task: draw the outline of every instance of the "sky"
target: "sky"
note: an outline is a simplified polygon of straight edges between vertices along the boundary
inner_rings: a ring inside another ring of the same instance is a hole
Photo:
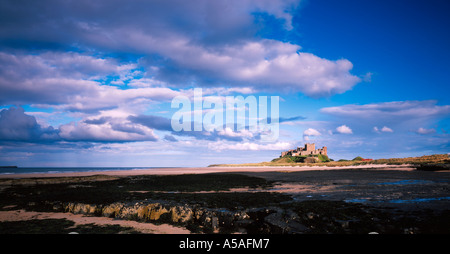
[[[140,167],[203,166],[214,164],[270,161],[283,151],[314,142],[317,147],[328,146],[328,156],[335,160],[361,156],[365,158],[394,158],[449,153],[450,141],[450,30],[450,2],[445,0],[395,0],[340,1],[328,0],[219,0],[121,1],[117,0],[37,1],[2,0],[0,4],[0,165],[16,165],[24,167]],[[279,137],[271,142],[262,140],[260,131],[232,129],[175,132],[170,123],[178,109],[170,105],[178,95],[193,99],[195,88],[201,88],[204,96],[215,96],[223,99],[227,96],[260,97],[279,96]]]

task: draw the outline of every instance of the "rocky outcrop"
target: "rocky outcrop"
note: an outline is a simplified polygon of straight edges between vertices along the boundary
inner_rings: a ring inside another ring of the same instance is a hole
[[[283,206],[273,206],[261,208],[241,208],[241,210],[233,210],[203,207],[199,205],[178,204],[167,201],[155,201],[148,200],[136,202],[117,202],[101,205],[69,202],[65,203],[57,202],[51,203],[46,201],[45,207],[55,211],[62,211],[77,214],[85,214],[144,222],[161,223],[184,226],[192,232],[203,233],[231,233],[235,232],[257,234],[271,234],[334,233],[350,233],[365,234],[369,232],[390,233],[414,233],[427,232],[430,223],[435,223],[441,220],[435,218],[448,218],[448,212],[429,214],[430,221],[423,220],[422,224],[418,224],[416,214],[398,214],[394,211],[386,212],[375,207],[364,207],[343,202],[323,201],[306,201],[298,203],[290,203]],[[447,223],[434,225],[443,232],[448,229]],[[36,207],[37,203],[29,203],[29,208]]]
[[[382,232],[389,232],[393,231],[389,223],[385,223],[386,215],[377,211],[377,209],[359,208],[352,206],[346,207],[344,203],[316,203],[306,204],[302,209],[296,208],[294,204],[282,207],[249,208],[235,211],[224,209],[203,207],[199,205],[193,205],[147,200],[132,203],[118,202],[102,205],[78,203],[53,203],[53,210],[68,212],[76,214],[88,214],[96,216],[102,216],[120,219],[157,223],[166,223],[183,226],[194,232],[205,233],[230,233],[234,232],[264,234],[269,233],[282,234],[322,233],[365,233],[373,231]],[[409,219],[401,217],[397,220],[402,223]]]
[[[295,224],[283,222],[292,218],[282,219],[285,213],[278,208],[258,208],[248,209],[241,211],[232,211],[225,209],[221,209],[207,208],[194,205],[176,204],[157,202],[142,201],[142,202],[131,203],[119,202],[103,205],[88,204],[80,203],[58,203],[54,204],[52,209],[77,214],[85,214],[115,218],[119,219],[161,223],[166,223],[186,226],[194,231],[205,232],[234,232],[251,233],[292,232],[290,229]],[[296,217],[291,212],[290,217]]]

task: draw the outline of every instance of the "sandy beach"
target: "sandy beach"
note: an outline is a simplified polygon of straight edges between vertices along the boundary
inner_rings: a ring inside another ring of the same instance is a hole
[[[14,210],[10,211],[0,211],[0,222],[24,221],[31,220],[60,219],[66,219],[75,222],[74,226],[94,224],[99,226],[116,225],[123,227],[130,227],[141,233],[148,234],[188,234],[191,232],[185,228],[164,224],[158,225],[150,223],[144,223],[128,220],[116,220],[112,218],[102,217],[96,217],[79,214],[56,212],[42,212],[19,210]],[[72,233],[78,233],[75,228]]]
[[[0,232],[5,232],[12,224],[22,230],[32,227],[48,231],[47,227],[55,225],[57,232],[77,232],[86,233],[86,226],[105,231],[112,227],[126,234],[130,228],[137,232],[163,234],[233,232],[255,234],[266,233],[366,233],[372,231],[384,233],[405,233],[448,232],[448,227],[437,222],[448,219],[447,215],[450,199],[447,192],[450,181],[449,171],[421,171],[410,165],[389,165],[375,164],[371,165],[331,167],[317,166],[289,167],[285,166],[269,167],[212,167],[166,168],[59,173],[17,174],[0,175],[0,192]]]
[[[372,164],[374,165],[345,166],[328,167],[324,166],[265,166],[255,167],[251,166],[247,167],[197,167],[175,168],[156,168],[148,169],[126,170],[98,171],[61,173],[34,173],[8,174],[0,175],[0,179],[11,178],[32,178],[55,177],[78,177],[98,175],[123,176],[144,175],[169,175],[192,174],[218,173],[231,172],[291,172],[312,171],[335,170],[346,170],[357,169],[361,170],[366,169],[411,171],[416,169],[412,166],[407,164],[403,165]]]

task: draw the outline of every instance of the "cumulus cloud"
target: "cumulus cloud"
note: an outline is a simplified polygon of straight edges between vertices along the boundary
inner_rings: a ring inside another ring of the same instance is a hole
[[[153,133],[153,130],[148,128],[144,128],[140,125],[135,125],[128,123],[121,122],[119,123],[91,124],[89,124],[82,122],[66,124],[59,127],[59,135],[63,140],[72,141],[108,142],[120,142],[143,141],[155,141],[159,138]]]
[[[57,132],[52,126],[44,127],[37,123],[35,117],[25,114],[24,108],[18,107],[12,107],[8,109],[4,109],[0,111],[0,141],[13,141],[36,142],[48,142],[60,139]]]
[[[110,84],[124,84],[128,82],[135,87],[145,87],[149,84],[168,85],[183,87],[192,82],[201,85],[218,87],[225,85],[237,88],[251,84],[251,90],[280,90],[300,92],[313,97],[322,97],[344,92],[350,89],[362,79],[350,73],[354,65],[346,59],[330,60],[305,52],[301,52],[301,47],[291,43],[256,37],[259,27],[255,21],[255,16],[260,12],[284,21],[284,26],[277,29],[288,30],[292,28],[292,14],[298,6],[300,0],[270,1],[257,1],[251,0],[230,2],[225,0],[211,1],[202,0],[184,1],[127,1],[127,8],[116,8],[124,3],[113,1],[96,1],[95,5],[88,1],[64,2],[49,0],[40,4],[19,5],[14,1],[2,1],[0,8],[0,15],[10,21],[10,26],[0,32],[0,39],[7,41],[18,40],[22,43],[4,45],[9,47],[26,48],[28,44],[34,43],[35,47],[50,51],[56,48],[73,49],[75,44],[81,49],[90,48],[101,52],[133,54],[140,55],[140,59],[130,63],[114,63],[110,60],[74,53],[69,54],[47,53],[42,62],[31,54],[25,57],[38,62],[47,71],[46,64],[55,67],[58,72],[66,74],[79,81],[84,75],[95,76],[113,72],[116,77]],[[135,73],[147,75],[143,80],[136,82],[134,78]],[[34,83],[37,77],[28,80]],[[45,17],[51,17],[51,23]]]
[[[321,134],[320,132],[312,128],[310,128],[306,129],[303,133],[303,135],[310,136],[320,136]]]
[[[390,132],[390,133],[394,132],[392,129],[386,126],[384,126],[381,128],[381,132]]]
[[[38,123],[35,117],[25,113],[24,109],[20,107],[10,107],[12,108],[0,110],[0,140],[5,141],[15,141],[35,143],[61,142],[65,141],[80,142],[122,142],[145,141],[155,141],[159,138],[153,133],[153,129],[147,127],[121,118],[103,117],[95,119],[87,119],[83,121],[64,124],[56,128],[51,126],[45,127]]]
[[[306,129],[303,133],[303,139],[304,141],[308,141],[313,137],[321,136],[321,133],[315,129],[311,128]]]
[[[353,134],[352,129],[345,125],[344,125],[337,127],[336,130],[338,133],[347,134],[352,134],[352,132]]]
[[[167,54],[178,65],[183,67],[184,72],[168,72],[166,76],[163,69],[156,75],[161,78],[168,78],[171,83],[184,83],[179,81],[184,81],[194,75],[196,80],[209,85],[216,83],[221,84],[225,83],[231,86],[239,86],[251,84],[258,90],[280,90],[298,92],[314,97],[322,97],[345,92],[361,81],[359,77],[349,74],[353,67],[352,63],[345,59],[334,61],[322,58],[307,52],[299,52],[300,46],[272,40],[250,41],[237,45],[220,47],[215,45],[214,48],[206,48],[202,46],[192,45],[188,39],[182,39],[177,41],[168,41],[165,45],[167,49]],[[153,38],[142,38],[153,42]],[[191,72],[186,77],[186,71]],[[209,82],[216,79],[216,82]]]
[[[430,134],[436,133],[436,130],[434,128],[428,129],[421,127],[419,128],[418,129],[413,132],[415,132],[419,134],[425,135]]]
[[[345,59],[334,61],[322,58],[307,52],[299,52],[300,46],[288,43],[266,39],[258,41],[249,41],[236,45],[216,45],[212,48],[192,44],[188,38],[180,38],[175,41],[171,39],[165,43],[161,51],[179,66],[183,67],[183,72],[177,72],[161,69],[156,74],[159,78],[168,79],[171,83],[184,85],[186,80],[195,77],[199,84],[218,85],[225,83],[231,86],[241,86],[251,84],[256,90],[279,90],[300,92],[313,97],[322,97],[345,92],[361,81],[359,77],[349,74],[353,67],[352,63]],[[147,45],[156,40],[150,35],[140,35],[138,41],[150,41]],[[133,35],[127,35],[128,39]]]
[[[253,132],[251,132],[247,130],[244,129],[240,131],[233,131],[231,128],[227,127],[222,130],[218,131],[218,135],[222,136],[231,137],[244,137],[251,138],[254,136]]]
[[[0,104],[39,104],[56,105],[60,108],[73,111],[83,111],[115,108],[119,105],[142,99],[161,101],[166,101],[181,93],[165,87],[151,87],[120,89],[114,86],[103,85],[101,80],[116,75],[121,75],[134,69],[134,65],[126,64],[119,64],[116,60],[107,58],[98,58],[77,53],[46,53],[38,55],[13,54],[0,52]]]

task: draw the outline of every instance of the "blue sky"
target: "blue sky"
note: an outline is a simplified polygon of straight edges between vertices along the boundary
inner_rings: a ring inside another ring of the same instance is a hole
[[[311,142],[328,147],[329,156],[334,159],[350,159],[359,155],[368,158],[406,157],[449,152],[450,130],[449,72],[450,62],[449,2],[444,0],[420,1],[338,1],[328,0],[242,1],[221,0],[163,1],[65,1],[47,0],[35,2],[1,1],[0,6],[0,165],[41,166],[201,166],[219,163],[235,163],[269,161],[285,150]],[[175,110],[169,106],[176,95],[192,96],[194,88],[202,88],[205,96],[280,96],[280,136],[272,143],[261,142],[259,134],[246,131],[176,133],[168,125]]]

